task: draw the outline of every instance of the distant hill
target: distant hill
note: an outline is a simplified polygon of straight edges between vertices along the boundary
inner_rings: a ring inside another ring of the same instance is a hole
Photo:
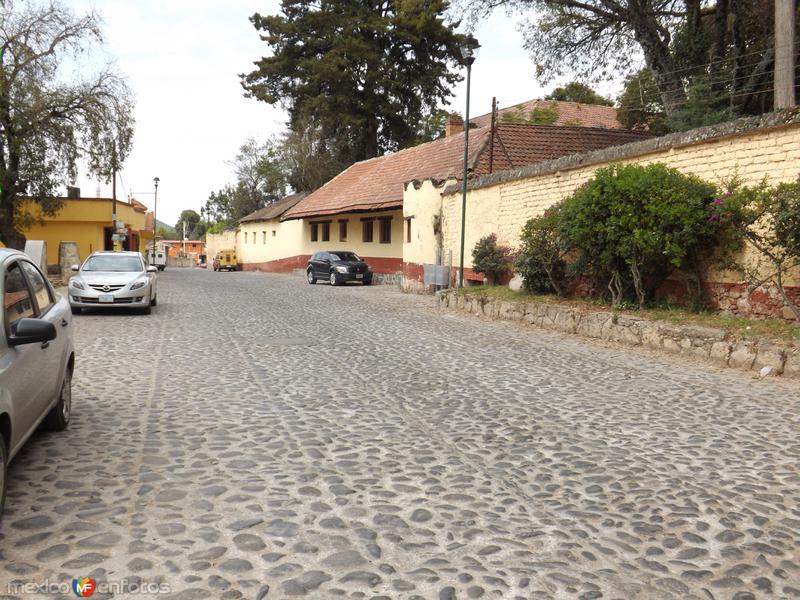
[[[163,222],[156,220],[156,231],[159,232],[163,229],[164,231],[163,239],[177,239],[177,233],[173,226]]]

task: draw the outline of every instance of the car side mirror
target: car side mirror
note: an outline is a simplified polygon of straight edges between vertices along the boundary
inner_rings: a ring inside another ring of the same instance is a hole
[[[73,272],[78,272],[80,267],[79,265],[75,264],[71,266],[70,269]]]
[[[157,267],[152,265],[148,265],[146,270],[148,271],[146,272],[153,273],[158,271]]]
[[[8,340],[8,345],[13,347],[26,344],[47,342],[56,338],[56,330],[53,323],[41,319],[31,318],[21,318],[17,324],[14,334]]]

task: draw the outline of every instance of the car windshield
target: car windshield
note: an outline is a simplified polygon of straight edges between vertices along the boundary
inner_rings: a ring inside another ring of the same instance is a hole
[[[336,260],[344,262],[361,261],[361,258],[356,254],[352,252],[338,252],[330,254],[332,260]]]
[[[139,272],[143,270],[142,262],[138,257],[127,255],[96,255],[88,258],[81,269],[83,271],[108,272]]]

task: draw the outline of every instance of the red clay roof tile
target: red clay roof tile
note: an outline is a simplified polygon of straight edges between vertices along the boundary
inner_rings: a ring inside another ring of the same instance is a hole
[[[430,179],[441,181],[451,178],[460,179],[463,175],[463,146],[464,133],[456,135],[383,156],[356,163],[299,202],[283,214],[282,220],[330,215],[351,212],[395,209],[402,206],[405,182]],[[493,144],[492,172],[515,168],[563,156],[641,140],[651,136],[647,133],[613,129],[500,123],[497,128]],[[470,174],[481,175],[489,173],[491,127],[470,130],[469,149]]]
[[[557,109],[558,116],[553,125],[570,125],[611,129],[623,129],[622,125],[617,119],[617,113],[614,107],[573,102],[542,100],[536,99],[498,110],[498,123],[503,123],[503,115],[521,113],[527,116],[533,109],[546,109],[552,107]],[[491,112],[484,115],[469,119],[473,125],[479,127],[489,127],[491,123]]]

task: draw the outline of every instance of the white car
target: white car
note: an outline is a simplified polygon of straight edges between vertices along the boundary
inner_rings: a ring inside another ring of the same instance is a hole
[[[94,252],[80,266],[74,265],[71,269],[77,274],[70,278],[68,289],[70,305],[73,314],[78,314],[85,308],[127,308],[140,309],[146,314],[151,313],[151,307],[157,305],[157,278],[155,274],[158,269],[154,266],[148,266],[142,254],[138,252],[106,252]]]
[[[7,465],[41,423],[52,430],[63,430],[68,426],[72,407],[71,383],[75,356],[73,344],[73,324],[66,299],[56,294],[47,279],[28,257],[17,251],[0,248],[0,295],[3,299],[3,308],[0,312],[0,515],[2,511],[5,497]],[[35,478],[36,474],[28,473],[28,477]]]

